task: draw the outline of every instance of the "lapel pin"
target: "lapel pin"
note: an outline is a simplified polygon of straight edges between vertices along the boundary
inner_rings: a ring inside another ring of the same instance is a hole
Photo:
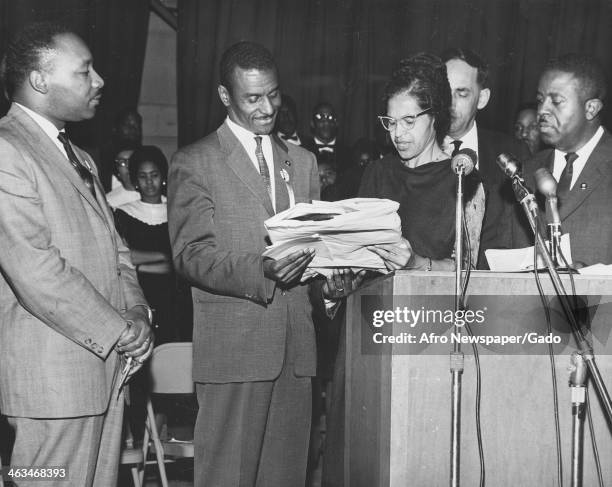
[[[283,162],[285,163],[284,164],[289,167],[291,166],[291,161],[287,160]]]
[[[586,190],[588,186],[587,187],[587,183],[584,183],[584,182],[580,184],[580,189],[582,190]]]

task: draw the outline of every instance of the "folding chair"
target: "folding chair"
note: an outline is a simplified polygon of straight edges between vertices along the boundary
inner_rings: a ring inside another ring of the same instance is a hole
[[[180,342],[163,344],[155,348],[152,354],[149,365],[150,371],[150,394],[190,394],[195,390],[192,378],[192,342]],[[147,415],[143,445],[143,454],[146,460],[151,440],[163,487],[169,487],[165,468],[165,461],[173,461],[177,458],[194,458],[194,446],[192,441],[161,440],[156,424],[154,411],[150,396],[147,400]],[[140,473],[141,485],[144,477],[144,467]]]

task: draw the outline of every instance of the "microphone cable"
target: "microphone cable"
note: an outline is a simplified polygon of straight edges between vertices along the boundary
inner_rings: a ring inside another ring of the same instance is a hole
[[[556,448],[557,470],[557,483],[558,487],[563,487],[563,461],[561,439],[559,413],[558,386],[556,372],[556,364],[553,346],[550,342],[548,345],[548,353],[551,370],[551,374],[553,393],[553,413],[555,428]],[[537,237],[534,237],[534,274],[540,298],[544,309],[548,334],[552,333],[552,327],[549,303],[544,292],[540,279],[538,271],[538,264],[537,260],[538,252],[538,248]]]
[[[597,445],[596,434],[594,427],[591,410],[591,406],[589,398],[589,390],[587,387],[587,393],[585,396],[586,400],[585,404],[589,430],[593,452],[594,460],[598,477],[598,482],[600,487],[604,487],[600,459]],[[558,244],[557,253],[561,258],[564,266],[568,269],[570,278],[574,308],[576,310],[578,306],[577,296],[574,277],[570,267],[559,245]]]
[[[480,469],[480,478],[479,487],[485,487],[486,472],[481,423],[481,391],[482,387],[481,374],[481,367],[477,345],[473,339],[471,344],[474,356],[474,362],[476,373],[475,413],[475,418],[477,441]],[[471,246],[465,215],[463,212],[462,224],[466,241],[466,246],[468,254],[468,265],[464,282],[462,286],[461,301],[462,308],[465,308],[465,297],[472,267]],[[470,337],[474,337],[470,325],[466,321],[465,327]]]

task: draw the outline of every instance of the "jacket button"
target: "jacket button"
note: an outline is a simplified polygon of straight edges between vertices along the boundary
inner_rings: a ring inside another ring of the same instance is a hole
[[[84,343],[87,345],[91,345],[92,341],[90,338],[88,338],[84,340]]]

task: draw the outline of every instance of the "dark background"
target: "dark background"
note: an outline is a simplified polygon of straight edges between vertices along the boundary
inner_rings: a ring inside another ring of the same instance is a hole
[[[470,47],[480,53],[491,65],[492,99],[479,117],[482,124],[504,131],[510,131],[518,104],[534,99],[537,80],[543,64],[548,58],[567,52],[586,52],[598,57],[606,69],[610,67],[612,54],[612,3],[608,0],[178,0],[177,67],[179,145],[184,145],[215,129],[225,115],[216,92],[220,54],[233,42],[243,39],[259,41],[272,50],[280,69],[281,89],[297,101],[302,132],[309,133],[308,124],[313,106],[320,101],[329,101],[336,107],[340,120],[340,136],[349,143],[364,135],[372,137],[376,128],[376,115],[382,112],[380,100],[382,88],[394,64],[403,57],[422,50],[438,53],[450,46]],[[137,106],[146,42],[149,8],[149,0],[0,0],[0,54],[9,36],[29,20],[56,19],[66,22],[82,35],[92,49],[96,68],[106,81],[105,95],[95,120],[70,127],[74,139],[88,148],[103,146],[108,139],[114,115],[122,107]],[[0,111],[7,110],[4,101]]]

